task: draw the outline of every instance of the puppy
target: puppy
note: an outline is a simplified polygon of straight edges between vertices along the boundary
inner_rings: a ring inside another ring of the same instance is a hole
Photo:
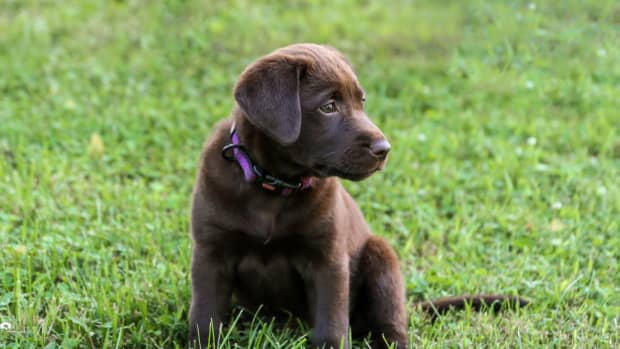
[[[237,303],[252,310],[262,305],[265,312],[287,311],[308,321],[313,327],[311,342],[314,347],[349,348],[349,328],[355,337],[371,333],[374,348],[384,348],[393,343],[397,348],[406,348],[408,344],[404,286],[396,254],[382,238],[372,235],[357,205],[340,183],[338,177],[356,181],[364,179],[384,167],[391,146],[384,135],[364,112],[365,94],[349,62],[334,48],[312,44],[297,44],[282,48],[258,60],[245,69],[234,89],[235,106],[230,117],[218,125],[204,148],[194,188],[191,215],[193,250],[191,270],[192,296],[189,318],[190,342],[206,346],[210,327],[218,334],[234,295]],[[437,302],[419,304],[427,312],[440,312],[452,306],[463,307],[468,301],[474,305],[506,300],[510,297],[477,296],[453,298]]]

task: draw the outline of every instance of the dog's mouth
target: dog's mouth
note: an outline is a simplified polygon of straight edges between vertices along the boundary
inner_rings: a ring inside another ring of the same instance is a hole
[[[353,181],[360,181],[365,179],[371,176],[377,170],[374,170],[369,172],[363,173],[343,172],[336,172],[334,175],[339,177],[345,179]]]
[[[313,168],[314,176],[322,178],[333,176],[339,177],[347,180],[356,181],[360,181],[369,177],[376,172],[383,169],[384,165],[384,161],[382,163],[369,170],[351,169],[345,169],[335,168],[323,165],[318,165]]]

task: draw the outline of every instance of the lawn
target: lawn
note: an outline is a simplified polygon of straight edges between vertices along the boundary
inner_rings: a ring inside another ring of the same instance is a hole
[[[274,6],[262,1],[38,1],[2,0],[0,12],[0,348],[184,348],[190,292],[189,265],[191,243],[188,235],[189,199],[201,146],[214,124],[232,109],[232,87],[240,71],[257,57],[286,44],[305,41],[329,43],[350,57],[366,90],[368,112],[389,138],[393,148],[386,170],[361,183],[346,182],[376,234],[386,237],[399,253],[410,301],[467,293],[521,294],[533,302],[526,309],[500,314],[452,313],[433,323],[410,310],[411,345],[418,348],[619,348],[620,344],[620,2],[612,0],[522,1],[286,1]],[[309,327],[288,329],[260,320],[232,325],[222,348],[303,348],[308,342]]]

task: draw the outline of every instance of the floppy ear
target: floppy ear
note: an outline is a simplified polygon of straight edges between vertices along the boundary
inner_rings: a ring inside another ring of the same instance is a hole
[[[304,62],[291,57],[273,56],[268,56],[253,64],[245,70],[235,88],[234,95],[237,102],[251,123],[277,142],[283,145],[289,145],[295,142],[299,136],[301,125],[301,108],[299,94],[299,82],[301,73],[305,67]]]

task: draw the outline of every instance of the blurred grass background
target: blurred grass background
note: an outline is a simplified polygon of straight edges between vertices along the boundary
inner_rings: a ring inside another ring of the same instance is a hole
[[[368,94],[367,110],[389,137],[394,149],[387,170],[362,183],[345,183],[358,201],[375,232],[389,239],[400,255],[410,301],[446,295],[483,292],[525,295],[534,303],[521,312],[498,315],[464,313],[448,315],[432,325],[412,310],[410,335],[414,347],[517,348],[611,348],[620,346],[620,214],[620,2],[610,0],[568,1],[280,1],[33,1],[1,0],[0,5],[0,323],[0,347],[21,348],[184,347],[190,289],[188,219],[189,198],[202,143],[215,122],[230,113],[232,85],[243,68],[259,56],[293,42],[314,42],[334,45],[351,59]],[[231,327],[230,337],[221,347],[304,348],[308,330],[289,331],[262,322]]]

